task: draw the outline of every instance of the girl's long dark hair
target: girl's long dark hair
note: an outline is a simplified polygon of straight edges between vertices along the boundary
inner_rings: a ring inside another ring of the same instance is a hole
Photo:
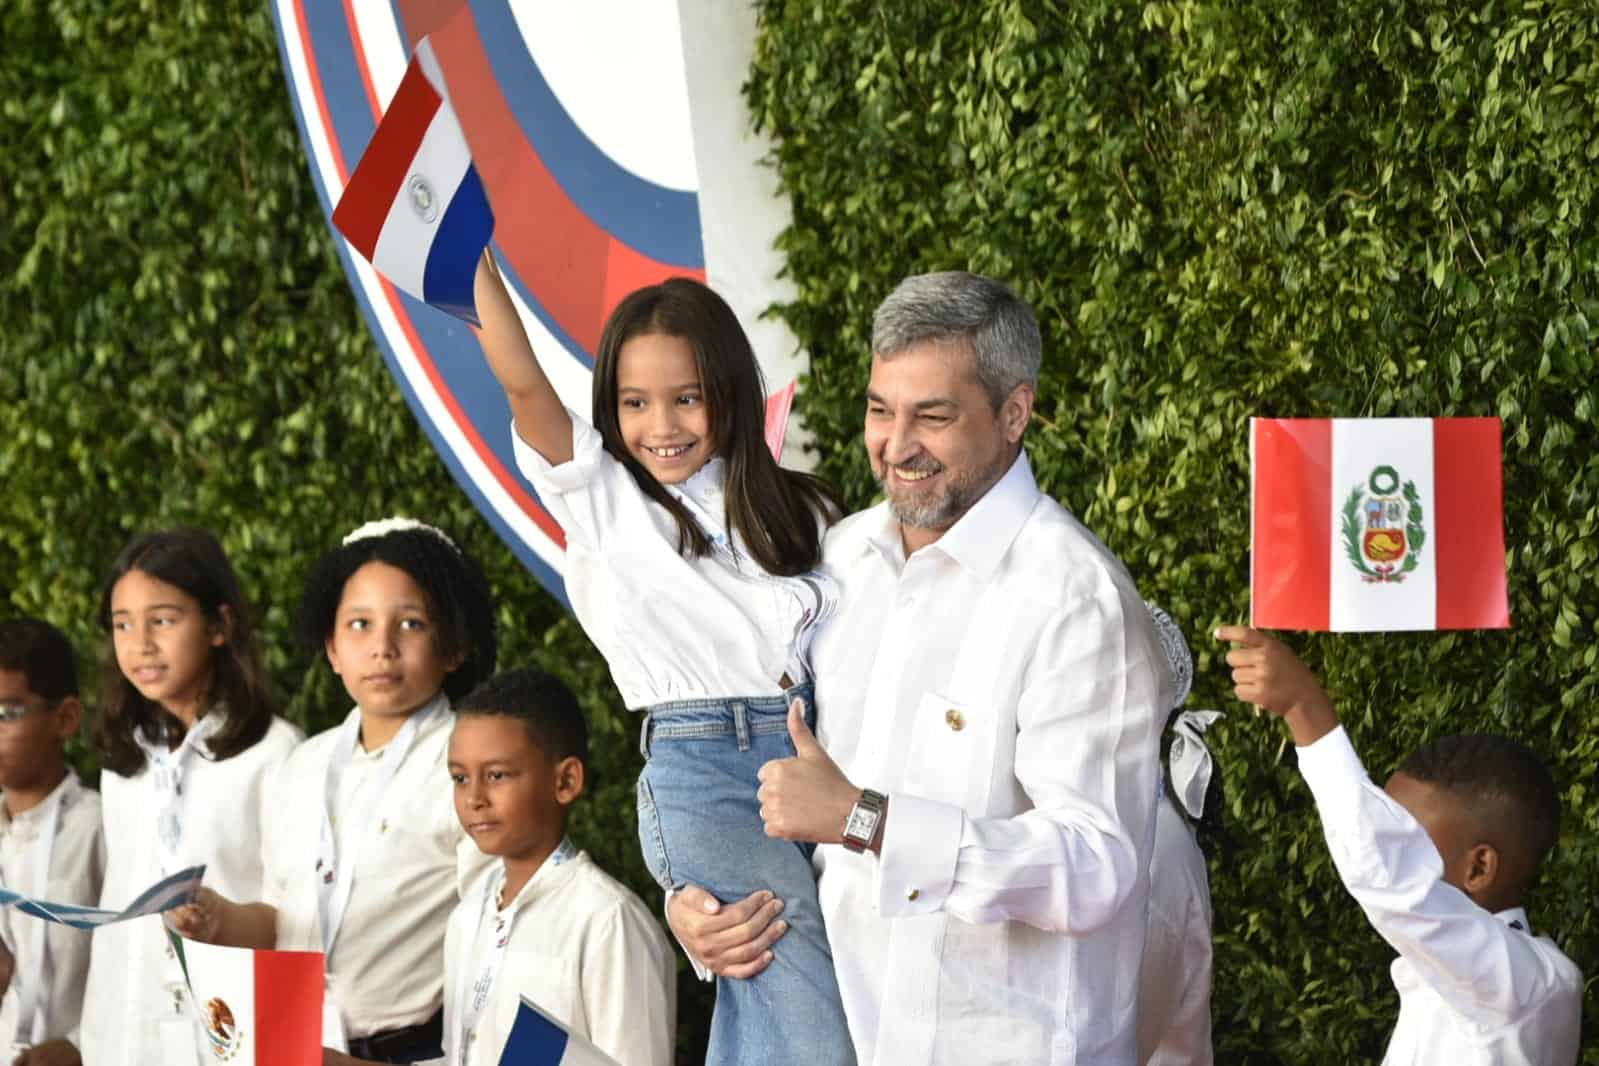
[[[688,278],[676,278],[632,292],[612,312],[601,335],[593,378],[593,417],[606,450],[626,467],[645,494],[671,512],[679,527],[679,552],[698,558],[711,552],[711,542],[687,509],[630,454],[621,435],[618,411],[618,364],[622,345],[636,336],[658,334],[683,338],[693,349],[717,455],[726,461],[726,519],[760,567],[769,574],[792,577],[813,570],[820,564],[822,533],[819,516],[828,524],[842,515],[842,503],[829,485],[814,476],[780,467],[769,451],[764,438],[765,389],[761,372],[750,344],[731,307],[708,287]]]
[[[226,707],[226,725],[208,740],[209,757],[220,761],[241,753],[259,741],[268,731],[275,712],[258,655],[250,606],[224,550],[211,533],[196,529],[178,529],[141,534],[128,543],[116,558],[105,581],[98,616],[109,640],[103,666],[102,708],[92,735],[102,766],[126,777],[142,771],[147,758],[133,737],[140,732],[150,744],[177,745],[185,734],[183,723],[161,705],[142,696],[120,669],[111,635],[111,597],[118,580],[135,569],[184,591],[198,603],[206,619],[225,633],[225,643],[212,649],[210,683],[204,698],[206,709],[219,703]]]

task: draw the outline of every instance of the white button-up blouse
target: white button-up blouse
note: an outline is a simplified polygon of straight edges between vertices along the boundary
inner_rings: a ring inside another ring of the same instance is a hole
[[[831,611],[836,600],[833,582],[820,572],[789,578],[766,575],[725,529],[724,462],[714,458],[681,485],[667,487],[686,504],[717,548],[697,560],[678,552],[678,526],[671,513],[644,494],[625,467],[604,449],[598,431],[572,412],[573,459],[553,466],[512,430],[517,464],[566,535],[565,583],[574,612],[605,659],[627,708],[637,710],[674,700],[782,696],[781,677],[797,683],[809,678],[808,647],[817,623]]]

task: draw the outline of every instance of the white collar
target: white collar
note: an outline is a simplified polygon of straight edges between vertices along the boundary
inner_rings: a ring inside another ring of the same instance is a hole
[[[79,781],[74,771],[69,766],[62,780],[36,805],[18,815],[12,816],[4,803],[0,801],[0,833],[30,827],[32,823],[42,821],[49,806],[58,794],[62,794],[61,801],[64,805],[79,785]]]
[[[1032,473],[1027,453],[1023,448],[1002,477],[937,539],[922,550],[936,549],[966,568],[986,578],[994,573],[1042,494]],[[902,532],[899,522],[885,502],[882,524],[868,535],[867,544],[898,565],[904,560]]]

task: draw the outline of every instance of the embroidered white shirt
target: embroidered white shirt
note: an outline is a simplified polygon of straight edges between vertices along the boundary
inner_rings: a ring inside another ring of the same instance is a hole
[[[1150,859],[1150,889],[1144,953],[1140,972],[1138,1030],[1139,1061],[1148,1066],[1211,1066],[1213,1059],[1210,1010],[1212,967],[1212,915],[1206,861],[1191,828],[1169,795],[1163,792],[1156,807],[1155,845]]]
[[[489,1000],[468,1043],[467,1066],[497,1066],[523,995],[622,1066],[671,1066],[676,1018],[676,974],[672,952],[657,920],[631,891],[595,865],[585,851],[563,865],[543,865],[504,910],[514,916],[500,969],[490,989]],[[492,948],[493,921],[479,922],[482,891],[492,869],[471,885],[450,919],[444,958],[447,965],[444,1063],[455,1064],[461,1017],[462,963],[467,962],[467,974],[477,974]]]
[[[718,547],[697,560],[678,553],[678,526],[671,513],[645,495],[623,465],[604,450],[598,432],[570,411],[573,424],[573,459],[554,467],[512,431],[518,466],[566,534],[565,585],[576,616],[605,659],[626,706],[635,710],[678,699],[779,696],[784,673],[796,684],[809,676],[809,645],[818,620],[833,609],[837,591],[821,572],[790,578],[768,576],[725,530],[724,461],[715,458],[674,490]]]
[[[1314,795],[1335,868],[1377,932],[1400,953],[1390,972],[1400,998],[1400,1015],[1383,1061],[1386,1066],[1441,1063],[1457,1066],[1569,1066],[1577,1061],[1582,991],[1581,973],[1549,938],[1533,936],[1522,908],[1490,913],[1443,879],[1443,861],[1423,826],[1370,779],[1341,726],[1313,744],[1297,750],[1301,772]]]
[[[95,931],[83,1011],[82,1060],[95,1066],[186,1066],[168,1058],[170,1043],[163,1045],[163,1023],[188,1014],[187,1004],[175,1002],[170,985],[175,972],[161,918],[152,916],[101,927]],[[263,779],[268,769],[280,762],[303,737],[298,729],[282,719],[274,719],[265,736],[249,749],[221,762],[202,756],[186,763],[183,782],[182,836],[178,858],[183,866],[206,864],[204,883],[229,899],[250,900],[261,898],[262,844],[259,828]],[[102,817],[107,862],[100,906],[119,910],[162,877],[157,823],[163,804],[148,765],[129,778],[105,769],[101,776]],[[196,1061],[199,1056],[199,1028],[193,1028]]]
[[[36,1001],[44,1004],[44,1040],[67,1038],[76,1044],[90,957],[91,936],[87,932],[21,915],[9,907],[0,909],[0,935],[15,959],[13,982],[0,1001],[0,1047],[8,1047],[18,1028],[23,983],[37,978],[38,965],[27,953],[43,931],[49,962],[49,982]],[[48,865],[48,901],[94,907],[99,904],[105,867],[105,849],[101,832],[101,806],[99,793],[82,787],[71,770],[56,789],[63,793]],[[36,872],[34,861],[47,801],[12,818],[0,798],[0,884],[32,895]]]
[[[1169,670],[1143,601],[1122,566],[1084,527],[1038,490],[1024,453],[995,486],[934,543],[904,559],[899,526],[883,504],[846,519],[827,537],[825,562],[843,588],[840,611],[817,637],[815,656],[821,741],[853,783],[890,794],[882,857],[819,847],[820,895],[851,1035],[862,1066],[925,1066],[976,1061],[1058,1066],[1135,1062],[1135,1004],[1158,771],[1157,733],[1174,695]]]
[[[490,863],[459,827],[447,765],[448,741],[455,717],[445,705],[425,722],[381,798],[374,817],[347,817],[352,798],[378,777],[382,752],[367,752],[357,744],[341,780],[334,821],[340,864],[353,862],[353,881],[331,961],[331,993],[350,1039],[426,1022],[441,1006],[443,995],[442,947],[448,918],[466,881]],[[263,901],[277,908],[277,947],[281,950],[323,951],[315,865],[322,822],[327,768],[341,730],[336,726],[303,743],[268,781],[262,819],[265,872]]]

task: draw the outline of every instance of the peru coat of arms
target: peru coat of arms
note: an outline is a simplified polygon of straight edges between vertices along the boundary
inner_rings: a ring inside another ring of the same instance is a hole
[[[1427,536],[1420,496],[1413,481],[1403,481],[1394,466],[1378,465],[1367,480],[1353,488],[1343,506],[1341,529],[1346,556],[1367,583],[1399,583],[1417,567]]]

